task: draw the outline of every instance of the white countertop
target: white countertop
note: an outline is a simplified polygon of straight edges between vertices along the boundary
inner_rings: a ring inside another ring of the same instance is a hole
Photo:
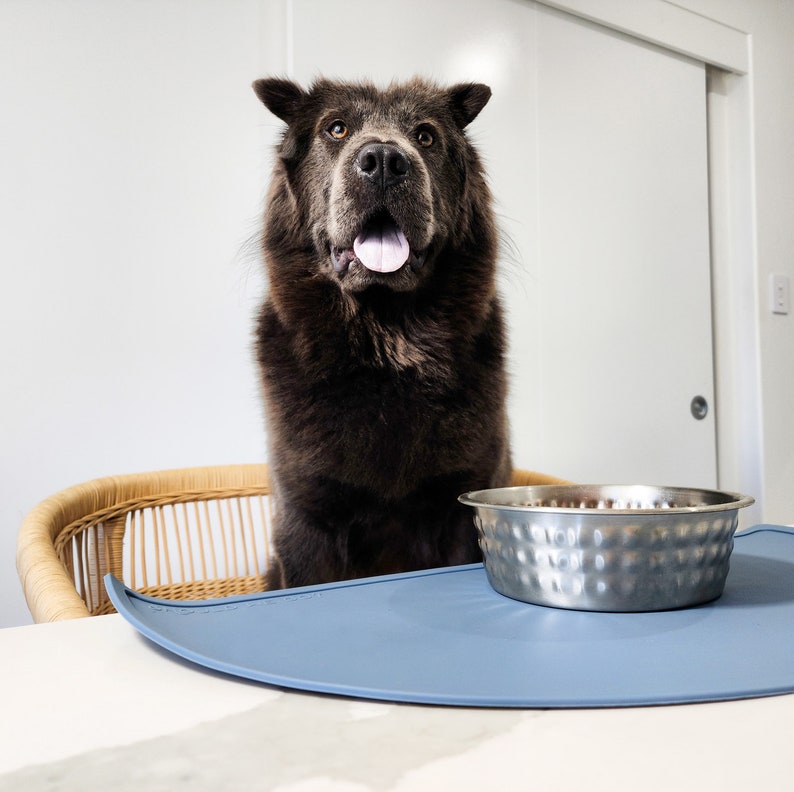
[[[794,783],[794,695],[710,704],[594,710],[504,710],[402,705],[286,691],[217,674],[184,662],[149,643],[118,615],[0,630],[0,702],[0,790],[180,790],[276,789],[291,792],[330,790],[480,790],[484,789],[591,790],[791,790]]]

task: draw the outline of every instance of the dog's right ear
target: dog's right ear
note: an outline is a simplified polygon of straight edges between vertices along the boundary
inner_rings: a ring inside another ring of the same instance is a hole
[[[255,81],[252,85],[254,91],[263,104],[275,115],[289,124],[293,121],[307,95],[300,86],[289,80],[278,78],[263,78]]]

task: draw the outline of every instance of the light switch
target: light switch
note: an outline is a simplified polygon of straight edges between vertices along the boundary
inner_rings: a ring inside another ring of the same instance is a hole
[[[789,310],[789,278],[785,275],[773,273],[770,276],[770,308],[773,314],[788,314]]]

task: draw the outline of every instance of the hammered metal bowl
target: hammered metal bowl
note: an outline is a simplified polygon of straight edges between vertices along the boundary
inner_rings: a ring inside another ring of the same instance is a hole
[[[589,611],[632,612],[674,609],[704,603],[719,597],[724,589],[740,508],[751,505],[755,499],[728,492],[673,487],[576,485],[542,485],[484,490],[466,493],[458,499],[473,509],[488,580],[495,590],[511,598],[535,604]]]

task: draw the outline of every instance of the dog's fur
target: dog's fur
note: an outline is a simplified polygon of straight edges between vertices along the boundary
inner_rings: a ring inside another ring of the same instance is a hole
[[[258,358],[261,366],[270,441],[270,476],[276,501],[275,562],[267,586],[278,588],[477,561],[480,556],[471,514],[456,501],[462,491],[508,484],[511,471],[505,413],[504,333],[501,308],[495,290],[496,236],[489,192],[478,157],[463,131],[491,98],[488,86],[464,83],[445,90],[420,79],[380,91],[371,85],[318,81],[307,91],[284,79],[262,79],[252,87],[270,111],[286,122],[267,202],[263,240],[269,287],[257,329]],[[363,265],[354,242],[363,227],[400,228],[411,253],[397,271],[375,271]]]

